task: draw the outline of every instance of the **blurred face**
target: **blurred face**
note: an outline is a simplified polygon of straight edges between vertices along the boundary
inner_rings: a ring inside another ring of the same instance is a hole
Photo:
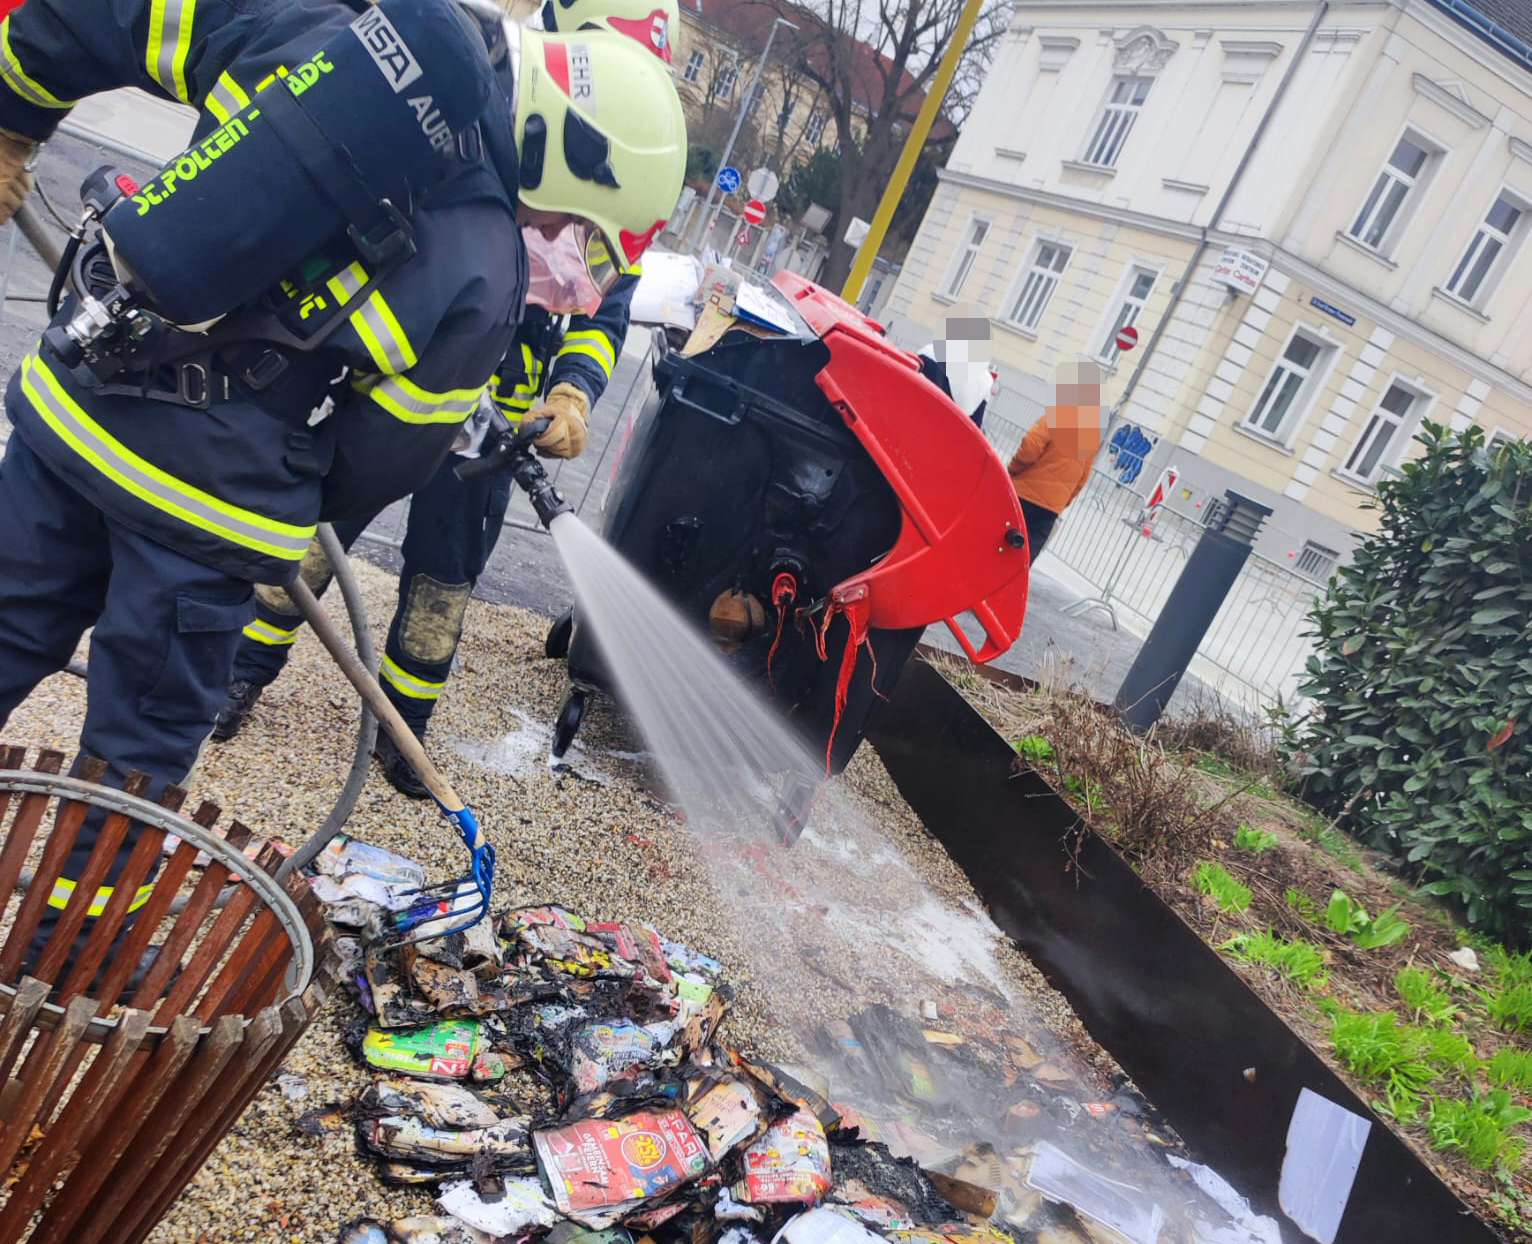
[[[1064,452],[1082,461],[1091,459],[1099,448],[1101,437],[1101,371],[1096,363],[1086,360],[1062,363],[1055,371],[1055,404],[1045,408],[1045,419],[1055,444]]]
[[[942,324],[940,338],[932,343],[932,357],[948,366],[949,370],[955,365],[975,363],[988,363],[991,357],[991,343],[990,320],[981,308],[960,303],[951,309]]]

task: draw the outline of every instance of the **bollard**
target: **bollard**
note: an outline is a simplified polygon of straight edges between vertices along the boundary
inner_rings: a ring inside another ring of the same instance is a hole
[[[1212,515],[1118,692],[1113,704],[1127,725],[1140,735],[1147,732],[1159,719],[1248,558],[1259,529],[1272,510],[1229,490]]]
[[[149,779],[132,774],[121,791],[100,784],[105,765],[88,759],[75,777],[60,776],[63,754],[44,749],[28,770],[23,748],[0,746],[0,897],[10,900],[0,932],[0,1187],[0,1244],[136,1244],[146,1238],[311,1022],[337,979],[337,956],[322,911],[302,877],[274,878],[283,857],[235,820],[216,832],[220,809],[204,802],[190,819],[178,813],[186,793],[170,786],[155,804],[140,797]],[[80,826],[88,815],[104,816],[96,847],[51,930],[39,937],[40,920]],[[33,879],[18,899],[9,899],[26,862],[34,860]],[[149,945],[160,951],[140,981],[131,979]],[[230,882],[234,893],[220,909],[215,901]],[[167,858],[162,850],[170,834],[181,840]],[[200,851],[211,857],[204,869],[194,867]]]

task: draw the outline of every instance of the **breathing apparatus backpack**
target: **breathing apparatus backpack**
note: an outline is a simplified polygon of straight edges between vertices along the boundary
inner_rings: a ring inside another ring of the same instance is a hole
[[[356,303],[416,251],[409,218],[421,194],[448,171],[496,88],[481,35],[450,0],[381,0],[252,99],[248,105],[141,185],[109,169],[97,170],[82,188],[84,212],[54,283],[50,313],[67,274],[80,301],[72,318],[45,333],[44,342],[63,362],[97,387],[127,373],[141,374],[169,361],[207,355],[221,344],[256,338],[301,351],[314,349],[345,317],[332,316],[318,332],[304,335],[258,303],[313,256],[341,247],[359,260],[368,279],[349,294]],[[127,388],[201,407],[214,397],[205,366],[184,367],[172,393],[140,385]],[[83,234],[94,224],[98,236],[82,250]]]

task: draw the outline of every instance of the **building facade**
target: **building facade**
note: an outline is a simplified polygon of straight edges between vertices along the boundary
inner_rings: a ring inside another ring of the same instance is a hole
[[[1366,505],[1378,480],[1417,449],[1411,439],[1421,420],[1482,425],[1492,437],[1532,437],[1532,10],[1513,0],[1376,0],[1108,3],[1021,2],[891,296],[888,317],[900,338],[927,336],[953,302],[979,303],[993,319],[995,352],[1018,419],[1041,413],[1058,360],[1091,355],[1107,369],[1106,401],[1155,443],[1147,478],[1169,463],[1211,494],[1229,486],[1272,508],[1266,554],[1296,560],[1320,578],[1376,520]],[[1119,351],[1117,332],[1130,324],[1141,336],[1135,350]]]

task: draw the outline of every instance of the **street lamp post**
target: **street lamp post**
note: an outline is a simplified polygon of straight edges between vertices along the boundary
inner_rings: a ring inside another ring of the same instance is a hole
[[[736,141],[742,127],[773,43],[778,27],[785,26],[796,31],[799,26],[779,16],[774,21],[761,57],[756,66],[749,85],[742,98],[738,115],[732,131],[719,162],[719,169],[727,167]],[[713,202],[714,192],[717,188],[717,173],[708,187],[697,238],[691,249],[695,253],[700,251],[711,231],[709,223]]]

